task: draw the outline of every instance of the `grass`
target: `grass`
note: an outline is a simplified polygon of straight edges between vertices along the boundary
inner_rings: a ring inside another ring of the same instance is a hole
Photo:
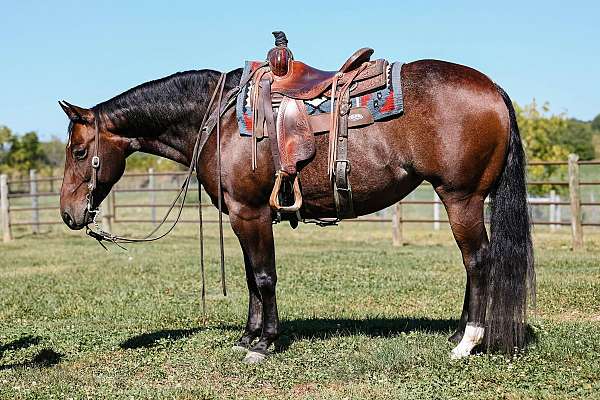
[[[463,399],[530,398],[600,398],[600,267],[598,263],[599,232],[586,231],[586,251],[571,253],[567,229],[553,235],[540,228],[536,234],[538,285],[538,304],[530,322],[537,339],[527,352],[511,358],[489,354],[452,362],[448,356],[451,346],[446,339],[455,327],[462,303],[465,278],[459,253],[447,230],[436,232],[414,229],[406,231],[407,246],[392,248],[389,224],[365,223],[329,228],[302,226],[294,232],[284,225],[276,226],[278,266],[278,299],[284,332],[272,356],[260,367],[241,364],[243,356],[229,349],[244,327],[247,299],[241,255],[234,236],[227,231],[226,248],[229,294],[225,299],[219,294],[216,226],[208,227],[208,314],[203,318],[199,298],[200,282],[194,226],[180,226],[173,236],[155,244],[130,246],[129,251],[105,251],[78,232],[69,234],[61,228],[36,237],[21,233],[16,241],[0,246],[0,398],[304,398],[308,399],[391,398],[459,398]],[[115,227],[134,233],[141,227]]]

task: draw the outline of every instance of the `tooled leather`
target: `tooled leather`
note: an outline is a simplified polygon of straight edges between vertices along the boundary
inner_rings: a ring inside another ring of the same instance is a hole
[[[316,149],[314,136],[311,129],[306,110],[302,101],[285,97],[282,101],[278,111],[277,124],[277,135],[278,147],[280,152],[281,168],[285,172],[291,175],[297,174],[297,164],[313,157],[315,153]]]

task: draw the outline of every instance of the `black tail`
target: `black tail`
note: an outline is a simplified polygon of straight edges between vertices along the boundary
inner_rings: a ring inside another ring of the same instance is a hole
[[[525,347],[526,321],[528,293],[533,303],[535,300],[535,282],[534,261],[530,225],[530,217],[527,199],[526,176],[526,161],[513,106],[509,97],[503,89],[497,86],[509,111],[510,121],[510,139],[504,169],[491,194],[491,230],[489,258],[487,263],[488,273],[487,299],[485,325],[486,346],[490,350],[499,350],[506,353],[514,353],[515,347],[519,349]]]

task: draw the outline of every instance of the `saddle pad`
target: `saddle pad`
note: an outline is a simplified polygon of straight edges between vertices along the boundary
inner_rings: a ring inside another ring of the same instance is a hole
[[[396,62],[389,64],[387,73],[388,83],[385,88],[363,95],[351,98],[352,107],[367,107],[370,111],[375,121],[404,113],[401,79],[401,68],[404,63]],[[236,106],[236,113],[239,127],[240,135],[245,136],[251,136],[253,123],[253,110],[250,102],[252,90],[252,84],[250,81],[240,92],[237,97]],[[325,97],[304,101],[308,115],[314,115],[330,112],[330,99]],[[245,78],[263,63],[259,61],[246,61],[241,80]]]

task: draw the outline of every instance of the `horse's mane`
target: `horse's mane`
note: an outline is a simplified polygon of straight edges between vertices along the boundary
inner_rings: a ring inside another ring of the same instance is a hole
[[[92,110],[98,115],[114,124],[120,132],[150,136],[162,133],[167,127],[176,123],[185,123],[196,124],[200,122],[204,109],[209,101],[211,82],[216,82],[220,73],[216,71],[205,69],[180,72],[166,77],[141,84],[93,107]],[[241,68],[227,73],[226,88],[235,86],[239,82],[241,75]]]

